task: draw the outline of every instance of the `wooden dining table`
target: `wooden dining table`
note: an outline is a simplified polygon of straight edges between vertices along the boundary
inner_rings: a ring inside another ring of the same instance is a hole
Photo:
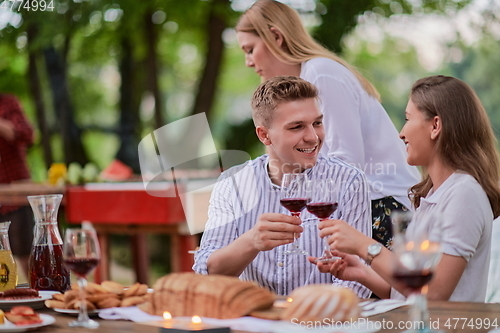
[[[462,332],[477,333],[488,332],[500,324],[500,304],[496,303],[480,303],[458,302],[430,301],[429,304],[431,323],[439,323],[439,328],[446,332]],[[57,313],[49,309],[38,310],[41,313],[50,314],[56,318],[56,322],[49,326],[39,328],[36,332],[65,333],[73,333],[96,332],[110,333],[123,332],[144,332],[143,325],[139,325],[129,321],[121,320],[108,320],[96,319],[100,324],[99,328],[94,330],[81,328],[69,328],[68,323],[76,318],[74,316],[66,315]],[[367,318],[373,322],[376,328],[381,328],[377,331],[381,333],[390,332],[401,332],[405,330],[404,327],[408,322],[408,307],[406,306],[388,312]],[[234,332],[244,332],[232,330]]]

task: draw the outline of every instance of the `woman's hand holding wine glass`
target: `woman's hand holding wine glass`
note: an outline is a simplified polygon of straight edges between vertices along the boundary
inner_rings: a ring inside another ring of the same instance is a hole
[[[64,263],[70,270],[78,276],[78,283],[80,294],[80,304],[79,315],[77,320],[69,323],[69,326],[74,327],[96,328],[100,326],[96,321],[89,319],[86,306],[85,295],[85,290],[87,283],[86,276],[98,265],[100,258],[100,252],[98,240],[94,229],[66,229],[63,251]]]

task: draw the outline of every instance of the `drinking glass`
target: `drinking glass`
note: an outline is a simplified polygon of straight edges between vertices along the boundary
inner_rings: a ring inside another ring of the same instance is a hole
[[[307,178],[306,174],[300,173],[287,173],[283,175],[280,194],[280,204],[291,212],[292,216],[296,216],[300,218],[300,213],[306,206],[309,200],[306,185],[307,187]],[[294,254],[309,255],[306,251],[301,249],[298,245],[296,234],[294,234],[294,240],[290,249],[284,252],[284,254]]]
[[[309,193],[311,200],[306,206],[309,212],[317,217],[321,221],[327,220],[336,210],[338,206],[338,192],[335,183],[332,179],[316,179],[307,181],[307,192]],[[324,251],[323,255],[315,260],[315,262],[331,262],[340,258],[331,254],[329,245],[327,242],[327,237],[323,237]]]
[[[431,280],[435,269],[441,258],[441,241],[442,231],[440,225],[440,219],[438,214],[428,214],[424,216],[416,214],[412,216],[408,213],[402,212],[396,212],[390,215],[393,221],[394,239],[394,251],[396,258],[394,265],[393,278],[410,290],[410,295],[408,299],[410,303],[409,316],[414,328],[404,332],[411,333],[415,332],[424,333],[428,333],[443,332],[434,330],[429,327],[429,315],[427,305],[426,293],[428,284]],[[412,221],[411,225],[408,224]]]
[[[64,263],[72,272],[76,274],[78,278],[78,282],[80,298],[80,305],[78,319],[69,323],[68,326],[75,327],[96,328],[100,325],[95,321],[90,319],[87,312],[85,290],[87,283],[86,276],[98,265],[100,258],[100,252],[98,240],[94,229],[67,229],[65,235],[65,239],[63,247],[63,251]]]

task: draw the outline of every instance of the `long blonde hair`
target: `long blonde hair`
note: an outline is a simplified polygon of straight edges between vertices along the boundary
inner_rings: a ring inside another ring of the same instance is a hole
[[[414,83],[410,96],[411,100],[428,120],[438,115],[442,123],[442,129],[436,143],[436,153],[441,159],[445,165],[455,170],[461,170],[474,177],[486,192],[495,218],[500,215],[500,200],[499,175],[500,165],[496,148],[496,140],[487,113],[473,89],[464,82],[456,78],[439,75],[420,79]],[[421,198],[426,196],[433,185],[429,175],[425,175],[423,181],[410,188],[410,195],[416,208],[420,205]]]
[[[295,65],[319,57],[329,58],[341,64],[352,72],[357,78],[367,93],[375,98],[379,100],[380,96],[375,87],[352,66],[332,52],[325,48],[312,38],[303,25],[299,15],[296,10],[282,3],[272,0],[258,0],[241,16],[236,26],[236,31],[253,33],[260,37],[275,57],[286,64]],[[284,47],[280,48],[274,41],[274,37],[269,28],[276,28],[282,33],[284,41]]]

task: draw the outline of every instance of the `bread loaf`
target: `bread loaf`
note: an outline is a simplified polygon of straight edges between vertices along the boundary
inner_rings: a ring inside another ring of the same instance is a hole
[[[194,273],[173,273],[158,279],[154,286],[152,294],[148,302],[138,306],[144,311],[154,315],[163,315],[164,310],[170,312],[172,316],[191,316],[195,315],[220,319],[237,318],[246,315],[255,310],[271,308],[275,298],[273,293],[251,282],[242,281],[237,278],[219,275],[201,275]]]
[[[128,288],[124,288],[124,286],[116,282],[110,281],[105,281],[100,285],[90,281],[85,289],[88,310],[102,309],[107,308],[125,306],[133,306],[145,302],[148,292],[148,286],[145,284],[136,283]],[[67,291],[63,294],[55,293],[52,295],[52,299],[45,300],[45,304],[48,308],[67,309],[73,310],[80,308],[80,299],[79,288],[77,284],[72,284],[72,289]]]
[[[355,293],[351,290],[346,288],[338,287],[327,284],[313,284],[295,289],[291,294],[292,301],[288,307],[281,313],[281,319],[285,320],[314,321],[320,321],[327,318],[333,321],[347,321],[351,319],[356,320],[359,316],[360,312],[358,304],[359,299]]]

